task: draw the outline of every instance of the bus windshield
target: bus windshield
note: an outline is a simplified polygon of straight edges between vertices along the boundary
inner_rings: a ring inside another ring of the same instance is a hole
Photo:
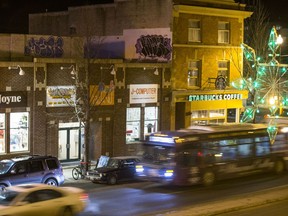
[[[159,146],[154,146],[146,145],[144,146],[144,150],[142,153],[142,161],[146,163],[161,164],[167,164],[172,163],[174,160],[175,152],[175,148]]]

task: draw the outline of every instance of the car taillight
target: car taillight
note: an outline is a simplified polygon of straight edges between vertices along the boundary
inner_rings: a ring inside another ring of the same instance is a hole
[[[87,201],[89,197],[87,193],[81,193],[79,197],[79,198],[82,202],[86,202]]]

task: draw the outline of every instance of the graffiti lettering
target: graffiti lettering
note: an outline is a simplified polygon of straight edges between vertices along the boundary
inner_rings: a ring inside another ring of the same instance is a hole
[[[54,57],[52,58],[62,57],[64,50],[63,52],[63,47],[64,43],[63,38],[59,37],[50,36],[47,40],[45,38],[41,37],[38,40],[32,37],[27,41],[27,45],[25,47],[24,53],[26,56],[30,56],[49,57]]]
[[[172,46],[171,45],[171,39],[166,37],[164,37],[161,35],[145,35],[147,36],[142,35],[137,41],[136,46],[135,44],[136,49],[136,53],[138,53],[146,58],[148,57],[153,59],[158,58],[163,58],[169,60],[171,59]]]

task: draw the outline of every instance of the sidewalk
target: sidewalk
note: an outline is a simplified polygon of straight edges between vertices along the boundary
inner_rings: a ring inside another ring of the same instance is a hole
[[[67,183],[72,183],[72,182],[76,183],[87,182],[87,180],[83,179],[74,180],[72,176],[72,169],[79,164],[79,161],[75,161],[77,162],[73,162],[61,163],[63,169],[63,173],[65,177],[65,181],[64,184]]]

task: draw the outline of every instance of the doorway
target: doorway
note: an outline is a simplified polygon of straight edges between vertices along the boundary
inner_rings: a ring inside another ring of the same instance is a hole
[[[79,123],[61,123],[59,124],[58,139],[58,156],[59,160],[64,161],[75,160],[79,160],[81,155],[80,148],[81,150],[81,131],[79,127]]]

